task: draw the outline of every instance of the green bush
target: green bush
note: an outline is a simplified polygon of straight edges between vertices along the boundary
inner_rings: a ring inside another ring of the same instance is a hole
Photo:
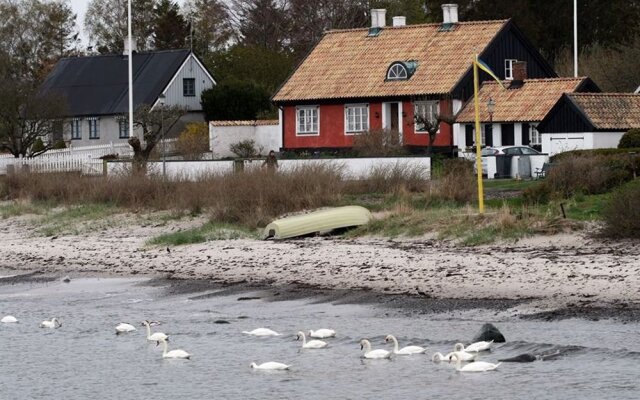
[[[545,204],[550,201],[552,196],[552,192],[550,187],[547,183],[547,181],[541,181],[539,183],[524,189],[522,194],[524,202],[528,204]]]
[[[65,140],[58,140],[54,143],[53,148],[53,149],[57,150],[58,149],[63,149],[67,148],[66,143],[63,141]]]
[[[263,148],[256,148],[255,140],[247,139],[230,145],[230,151],[234,153],[239,158],[253,158],[258,156],[262,152]]]
[[[631,129],[623,135],[619,143],[618,148],[621,149],[629,149],[640,148],[640,129]]]
[[[629,154],[637,153],[640,154],[640,147],[635,148],[628,148],[624,149],[618,148],[603,148],[597,149],[575,150],[559,153],[551,157],[551,162],[557,162],[567,158],[570,158],[578,156],[582,157],[603,156],[612,156],[616,155],[623,156],[629,156]]]
[[[45,146],[41,138],[37,138],[34,142],[32,146],[31,151],[33,153],[39,153],[45,150]]]
[[[635,181],[620,188],[614,192],[605,207],[602,214],[604,222],[603,235],[615,238],[640,238],[640,206],[637,201],[640,197],[640,182]]]

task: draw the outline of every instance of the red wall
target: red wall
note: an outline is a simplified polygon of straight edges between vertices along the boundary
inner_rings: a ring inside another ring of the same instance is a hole
[[[337,104],[333,105],[320,105],[320,136],[306,135],[296,136],[296,106],[286,106],[283,109],[284,127],[283,148],[288,149],[313,148],[344,148],[353,146],[353,135],[345,135],[345,127],[344,104]],[[418,134],[414,133],[413,102],[405,101],[402,105],[404,115],[402,119],[404,145],[427,146],[429,141],[427,134]],[[371,130],[382,128],[382,102],[371,102],[369,106],[369,122]],[[453,143],[451,126],[443,123],[435,142],[435,146],[449,146]],[[441,101],[441,112],[451,111],[452,101]]]

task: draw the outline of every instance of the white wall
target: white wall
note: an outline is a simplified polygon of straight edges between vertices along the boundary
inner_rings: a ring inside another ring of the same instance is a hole
[[[265,155],[272,150],[278,152],[282,146],[282,137],[280,125],[254,125],[232,126],[214,126],[214,124],[209,124],[210,136],[210,149],[216,158],[233,157],[236,155],[230,151],[230,145],[245,140],[253,139],[258,149],[262,147],[262,154]]]
[[[552,156],[559,153],[573,150],[607,148],[617,148],[621,138],[625,132],[582,132],[580,133],[546,133],[542,134],[542,151]]]
[[[529,156],[513,156],[511,159],[510,177],[515,179],[520,178],[527,179],[525,178],[535,177],[535,173],[536,169],[542,169],[543,164],[549,161],[549,156],[545,154]],[[497,166],[496,157],[492,156],[482,157],[483,173],[487,173],[487,179],[494,179],[497,171]],[[519,171],[519,162],[520,158],[528,158],[530,169],[527,171]]]
[[[293,160],[278,160],[279,171],[290,171],[296,168],[315,165],[327,165],[342,168],[343,177],[355,180],[368,177],[371,172],[378,168],[390,169],[396,166],[420,169],[423,173],[424,179],[430,179],[431,173],[431,163],[428,157],[400,157],[396,158],[368,158],[346,159],[315,159]],[[166,161],[166,175],[170,178],[196,179],[209,174],[222,174],[234,172],[234,161]],[[125,174],[131,172],[131,162],[109,161],[107,165],[107,175]],[[162,161],[154,161],[147,164],[149,173],[158,175],[162,174]],[[248,160],[243,162],[245,170],[262,167],[263,160]]]

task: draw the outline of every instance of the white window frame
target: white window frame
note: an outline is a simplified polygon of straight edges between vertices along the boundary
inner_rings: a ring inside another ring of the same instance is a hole
[[[195,78],[188,77],[190,78],[183,78],[183,97],[196,97],[196,82]],[[187,82],[191,83],[194,85],[192,87],[188,88],[187,86]],[[190,89],[192,90],[187,90]]]
[[[436,100],[431,100],[427,101],[416,101],[413,103],[414,107],[414,134],[429,134],[425,129],[419,129],[418,125],[415,121],[415,116],[419,115],[423,115],[421,109],[428,110],[435,121],[435,117],[439,114],[440,110],[440,101]],[[438,133],[441,131],[439,126]]]
[[[87,118],[89,129],[89,139],[93,139],[93,140],[101,138],[100,137],[100,129],[99,118],[95,117],[90,117],[92,118]]]
[[[70,124],[71,128],[71,140],[81,140],[82,138],[82,119],[78,118],[73,118],[75,119],[72,119]]]
[[[409,77],[409,73],[407,69],[403,64],[399,63],[394,63],[388,68],[386,79],[389,80],[407,80]]]
[[[118,120],[119,135],[117,136],[121,139],[126,139],[130,138],[128,121],[126,118],[122,118]],[[122,134],[126,132],[126,136]]]
[[[514,64],[519,60],[516,59],[505,59],[505,80],[512,80],[514,79],[513,74],[513,68]]]
[[[353,135],[365,132],[369,130],[369,104],[363,104],[346,104],[344,110],[345,131],[345,135]],[[353,116],[353,121],[349,121],[349,116]],[[351,110],[353,113],[349,114]]]
[[[320,107],[316,105],[312,106],[300,106],[296,107],[296,136],[320,136]],[[304,111],[303,122],[301,119],[300,111]],[[315,113],[315,125],[313,122],[313,113]],[[311,117],[311,123],[306,121]],[[301,123],[304,123],[304,126],[301,126]]]
[[[542,140],[540,132],[537,130],[537,126],[535,125],[530,125],[529,132],[529,146],[538,145],[542,146]],[[537,141],[533,139],[537,137]]]

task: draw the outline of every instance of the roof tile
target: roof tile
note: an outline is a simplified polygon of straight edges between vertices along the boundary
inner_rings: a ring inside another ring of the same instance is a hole
[[[450,92],[470,67],[474,54],[482,52],[509,20],[493,21],[462,22],[456,25],[454,30],[446,32],[439,30],[441,24],[410,25],[401,27],[385,27],[378,37],[368,37],[368,29],[337,30],[328,32],[273,98],[277,102],[308,100],[443,94]],[[417,69],[410,79],[402,81],[385,81],[387,69],[395,61],[406,61],[417,60]]]
[[[489,121],[490,117],[486,106],[490,98],[495,102],[495,110],[492,117],[493,122],[539,122],[545,117],[564,93],[575,91],[587,78],[563,78],[527,79],[522,86],[516,89],[509,89],[505,90],[495,82],[485,82],[479,91],[480,121]],[[475,121],[475,111],[473,97],[465,105],[455,118],[457,123],[470,123]],[[506,81],[507,88],[510,83]]]
[[[582,110],[586,117],[590,119],[596,129],[603,130],[627,130],[631,128],[640,128],[640,95],[629,93],[595,93],[591,94],[575,93],[567,96]]]

